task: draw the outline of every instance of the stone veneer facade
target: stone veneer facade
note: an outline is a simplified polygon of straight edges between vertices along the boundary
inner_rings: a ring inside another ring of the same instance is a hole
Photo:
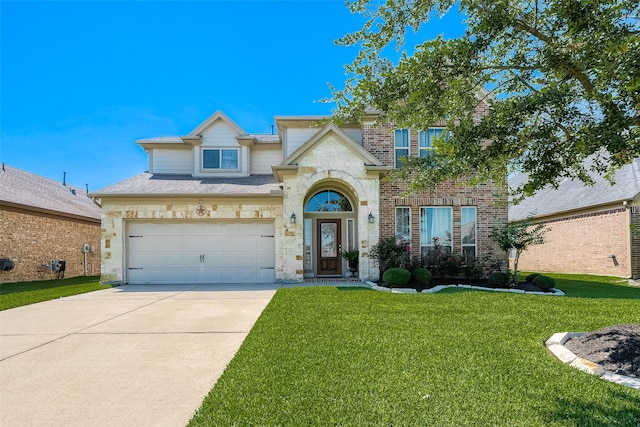
[[[100,224],[98,220],[85,220],[25,209],[3,206],[0,210],[0,258],[7,258],[13,260],[15,265],[12,270],[0,272],[0,282],[13,282],[50,279],[56,277],[56,273],[49,268],[51,260],[66,260],[65,278],[85,275],[85,254],[81,252],[81,244],[86,243],[94,247],[96,251],[86,253],[86,275],[97,275],[100,271]]]
[[[329,133],[299,160],[297,171],[284,175],[283,184],[284,195],[283,202],[285,216],[291,212],[297,212],[297,218],[301,217],[307,200],[320,190],[327,189],[334,189],[346,195],[353,201],[357,235],[358,248],[360,252],[359,274],[362,279],[378,280],[380,271],[370,262],[369,254],[370,248],[378,242],[379,236],[377,221],[372,224],[368,222],[369,213],[379,218],[379,186],[380,180],[378,172],[368,172],[362,159],[348,145],[339,141],[336,133]],[[296,224],[285,224],[282,257],[283,261],[283,280],[299,281],[303,279],[304,221],[297,221]]]
[[[137,221],[146,219],[171,221],[184,220],[197,221],[255,219],[272,219],[275,223],[275,230],[283,229],[283,218],[281,202],[281,198],[265,197],[255,197],[247,199],[196,196],[192,195],[187,198],[157,198],[153,199],[145,198],[109,198],[103,200],[102,209],[102,253],[101,280],[106,283],[122,284],[125,280],[123,274],[127,264],[125,253],[126,226],[128,221]],[[285,270],[281,257],[276,257],[276,277]],[[282,253],[282,239],[275,238],[276,254]],[[202,205],[206,210],[205,214],[201,216],[197,215],[196,210],[199,206],[198,200],[202,200]]]

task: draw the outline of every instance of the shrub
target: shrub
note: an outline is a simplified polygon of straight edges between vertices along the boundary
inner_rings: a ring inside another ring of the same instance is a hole
[[[488,280],[489,285],[494,286],[506,286],[509,282],[509,276],[507,273],[501,272],[494,272],[489,275]]]
[[[505,260],[494,258],[493,254],[489,253],[483,257],[483,261],[486,265],[486,270],[487,274],[491,274],[493,272],[502,272],[505,266],[505,262],[507,264],[506,268],[508,271],[508,264]]]
[[[462,266],[462,261],[460,255],[456,254],[451,254],[440,264],[440,271],[443,277],[456,277],[461,272]]]
[[[384,283],[390,286],[403,287],[407,285],[410,281],[411,277],[411,273],[407,270],[403,268],[390,268],[384,272],[382,279]]]
[[[413,271],[412,275],[413,279],[421,285],[429,285],[430,281],[431,281],[432,275],[430,271],[424,268],[417,268]]]
[[[468,280],[471,279],[480,279],[484,275],[485,264],[481,261],[474,257],[463,257],[463,264],[461,268],[465,278]]]
[[[534,279],[539,276],[541,276],[541,274],[537,273],[534,273],[527,275],[525,279],[527,283],[533,283]]]
[[[411,253],[409,243],[403,240],[398,241],[394,238],[387,238],[379,241],[372,249],[370,253],[371,258],[378,262],[380,269],[382,273],[391,268],[408,268],[411,264]]]
[[[534,278],[532,283],[540,288],[545,289],[550,289],[555,287],[555,280],[552,278],[547,276],[539,275],[538,276]]]

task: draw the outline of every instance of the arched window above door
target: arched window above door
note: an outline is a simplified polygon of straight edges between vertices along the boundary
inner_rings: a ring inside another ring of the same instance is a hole
[[[305,207],[305,212],[352,212],[352,206],[348,199],[342,194],[336,191],[330,190],[324,190],[315,194],[307,203]]]

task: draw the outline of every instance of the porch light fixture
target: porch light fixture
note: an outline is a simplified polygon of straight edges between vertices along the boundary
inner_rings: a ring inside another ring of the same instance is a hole
[[[296,222],[296,217],[295,213],[292,213],[290,217],[290,222],[291,224],[295,224]]]
[[[368,222],[371,224],[375,223],[374,222],[374,217],[372,213],[370,212],[368,216]]]

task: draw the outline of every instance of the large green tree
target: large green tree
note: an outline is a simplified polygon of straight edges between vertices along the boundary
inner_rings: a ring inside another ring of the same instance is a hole
[[[347,4],[353,12],[363,13],[368,19],[362,29],[338,39],[337,44],[359,47],[359,54],[347,68],[348,78],[343,89],[333,89],[336,116],[344,121],[361,119],[369,107],[382,111],[382,120],[393,120],[398,126],[424,129],[445,118],[450,138],[437,141],[437,150],[429,158],[408,158],[407,168],[394,171],[396,177],[412,177],[413,189],[422,189],[447,179],[465,177],[471,181],[504,180],[508,173],[518,170],[529,174],[529,181],[514,192],[520,195],[529,195],[547,185],[555,185],[565,177],[578,178],[589,183],[591,174],[608,175],[640,155],[640,3],[636,0],[550,0],[544,1],[484,0],[390,0],[386,1],[352,0]],[[404,44],[407,32],[419,32],[420,28],[446,14],[456,12],[465,20],[466,30],[463,36],[448,39],[440,36],[412,47]],[[488,103],[491,110],[482,119],[474,114],[480,101]]]

